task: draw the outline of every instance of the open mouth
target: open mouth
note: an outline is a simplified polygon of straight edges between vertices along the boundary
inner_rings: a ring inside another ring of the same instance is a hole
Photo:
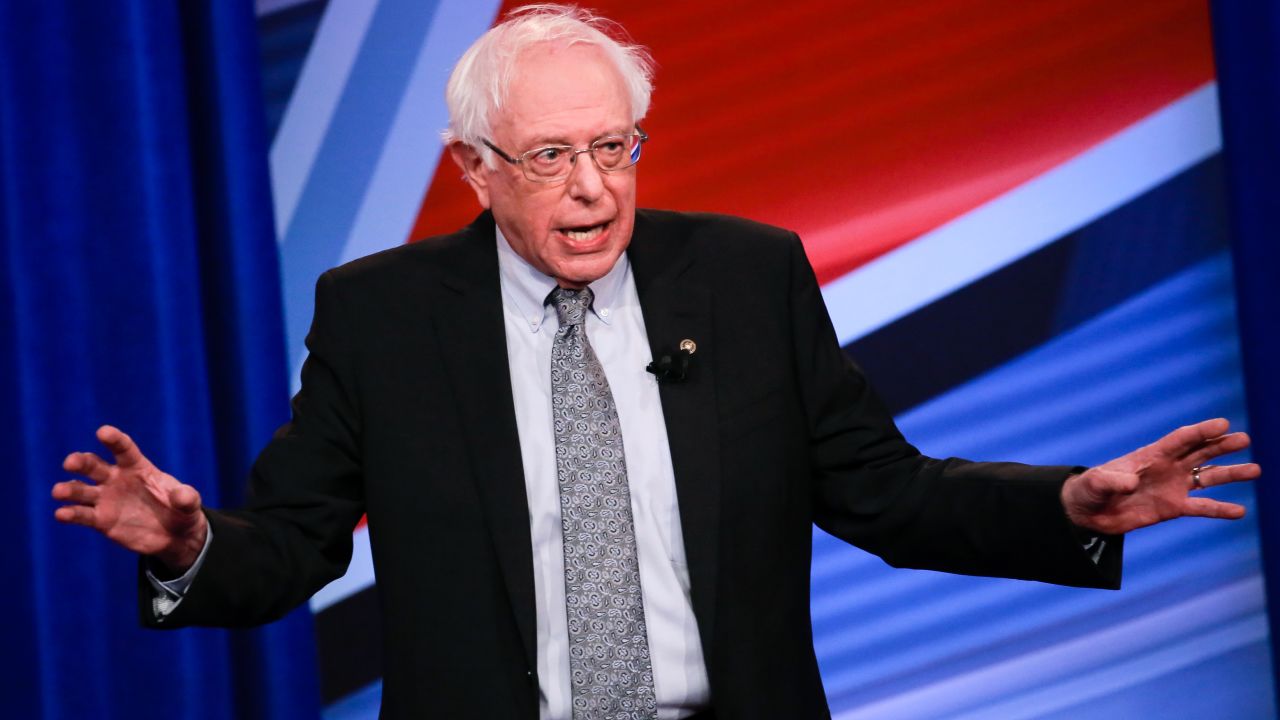
[[[599,224],[560,228],[559,232],[565,236],[571,241],[578,244],[589,243],[599,238],[609,226],[610,222],[605,222]]]

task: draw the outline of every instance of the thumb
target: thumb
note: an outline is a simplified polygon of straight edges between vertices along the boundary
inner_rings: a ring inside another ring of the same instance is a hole
[[[1108,469],[1104,467],[1094,467],[1079,475],[1071,477],[1064,488],[1064,501],[1075,501],[1084,506],[1090,506],[1106,501],[1114,496],[1132,494],[1137,488],[1137,478],[1133,474]]]
[[[1139,483],[1138,477],[1132,473],[1100,469],[1095,473],[1091,474],[1092,485],[1096,492],[1103,494],[1115,494],[1124,495],[1131,494],[1137,490]]]
[[[180,483],[169,491],[169,504],[176,510],[185,514],[192,514],[198,512],[201,507],[201,498],[199,492],[192,486]]]

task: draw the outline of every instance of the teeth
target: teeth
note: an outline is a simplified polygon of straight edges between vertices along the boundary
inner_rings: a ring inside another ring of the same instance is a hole
[[[597,237],[603,230],[603,225],[599,225],[585,230],[567,229],[563,231],[566,236],[575,241],[582,242],[591,240]]]

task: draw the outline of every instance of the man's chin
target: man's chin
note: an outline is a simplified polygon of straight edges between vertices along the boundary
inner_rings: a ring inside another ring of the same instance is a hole
[[[553,276],[557,283],[562,287],[573,289],[580,289],[608,274],[615,265],[620,254],[608,253],[602,253],[588,257],[580,257],[560,264],[555,270]]]

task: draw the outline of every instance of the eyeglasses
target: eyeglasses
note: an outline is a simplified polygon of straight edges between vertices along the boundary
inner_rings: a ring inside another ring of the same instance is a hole
[[[638,125],[636,131],[628,135],[609,135],[594,140],[587,148],[577,149],[569,145],[551,145],[534,148],[514,157],[505,152],[486,139],[482,140],[483,144],[509,164],[520,166],[526,178],[537,183],[552,183],[564,180],[569,176],[580,154],[589,153],[600,172],[611,173],[633,167],[640,160],[642,144],[650,138]]]

